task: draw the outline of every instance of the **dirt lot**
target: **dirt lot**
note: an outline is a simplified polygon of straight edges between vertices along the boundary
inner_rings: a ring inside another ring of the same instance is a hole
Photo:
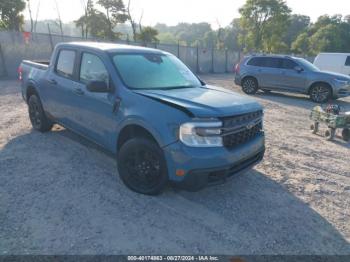
[[[185,192],[171,187],[159,197],[147,197],[129,191],[121,182],[116,172],[116,164],[113,157],[85,140],[62,128],[56,128],[54,132],[41,134],[32,130],[27,115],[26,106],[20,96],[18,83],[14,81],[0,81],[0,254],[157,254],[161,253],[182,254],[195,253],[234,254],[350,254],[350,145],[341,141],[329,142],[321,137],[310,134],[308,115],[313,104],[304,97],[284,94],[257,94],[256,99],[266,107],[266,120],[267,150],[265,160],[251,172],[235,178],[226,184],[208,188],[196,193]],[[203,76],[207,82],[238,90],[232,83],[232,76],[227,75]],[[350,99],[342,99],[338,103],[350,111]]]

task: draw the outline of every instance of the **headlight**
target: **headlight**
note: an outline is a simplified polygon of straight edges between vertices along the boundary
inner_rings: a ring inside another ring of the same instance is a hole
[[[350,81],[342,79],[335,79],[333,80],[339,84],[346,85],[346,84],[350,84]]]
[[[190,123],[185,123],[180,126],[180,130],[179,135],[180,139],[185,145],[193,147],[223,147],[223,141],[221,135],[220,137],[222,124],[221,122],[192,122]]]

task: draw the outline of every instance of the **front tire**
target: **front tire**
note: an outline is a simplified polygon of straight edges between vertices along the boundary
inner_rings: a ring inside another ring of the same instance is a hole
[[[325,103],[329,101],[331,97],[332,93],[332,91],[330,87],[328,85],[320,83],[313,86],[310,90],[310,98],[313,102],[318,103]]]
[[[39,98],[37,95],[31,95],[28,101],[28,111],[30,120],[33,128],[38,131],[41,132],[47,132],[51,130],[53,126],[53,122],[49,120],[46,116]]]
[[[313,122],[315,123],[311,124],[310,128],[313,134],[316,134],[318,132],[319,128],[319,123],[317,122]]]
[[[162,192],[167,184],[168,180],[167,167],[163,152],[159,146],[154,142],[145,138],[133,138],[123,144],[119,151],[117,159],[118,161],[118,168],[119,174],[124,184],[133,191],[147,195],[156,195]]]
[[[258,88],[258,83],[256,79],[252,77],[246,77],[248,78],[244,78],[242,82],[242,88],[243,92],[249,95],[257,94],[255,93],[257,92],[259,87]]]

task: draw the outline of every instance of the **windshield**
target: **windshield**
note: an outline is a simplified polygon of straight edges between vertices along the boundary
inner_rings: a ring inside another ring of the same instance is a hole
[[[202,85],[196,76],[178,59],[174,55],[156,54],[152,53],[142,54],[137,54],[130,53],[126,54],[113,54],[113,61],[122,79],[127,86],[132,89],[165,89],[188,88],[200,86]]]
[[[318,68],[313,64],[306,60],[302,58],[299,58],[297,59],[300,64],[303,68],[308,70],[311,71],[320,71],[320,69]]]

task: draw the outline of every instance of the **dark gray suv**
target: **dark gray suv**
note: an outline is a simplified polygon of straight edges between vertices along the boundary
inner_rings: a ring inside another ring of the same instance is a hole
[[[264,91],[282,91],[306,94],[310,96],[311,100],[317,103],[324,103],[331,99],[336,99],[342,97],[350,96],[350,77],[345,75],[322,71],[305,59],[287,56],[277,55],[260,55],[258,56],[249,56],[244,58],[235,68],[235,84],[242,86],[243,91],[248,94],[255,94],[259,88]]]

